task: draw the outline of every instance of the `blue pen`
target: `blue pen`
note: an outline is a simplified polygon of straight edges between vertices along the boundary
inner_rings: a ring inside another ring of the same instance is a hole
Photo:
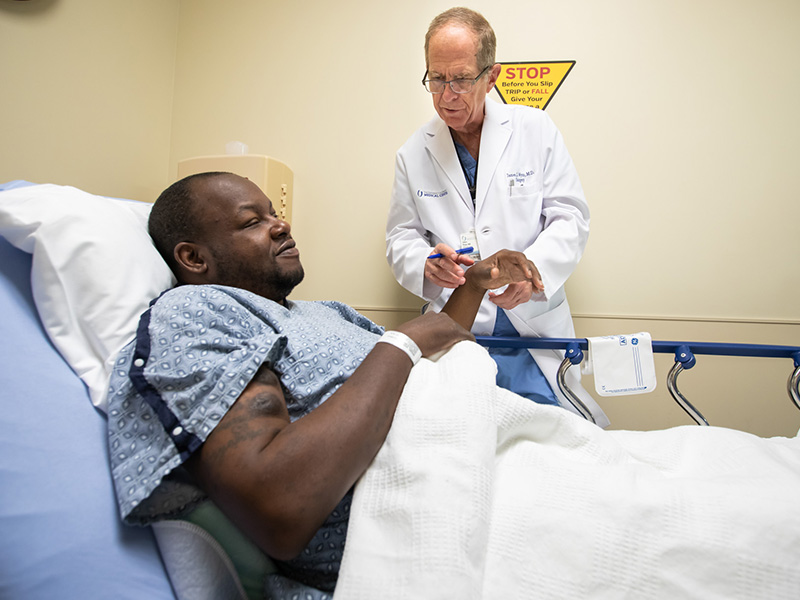
[[[455,251],[457,254],[465,254],[470,253],[473,251],[473,247],[464,247],[466,248],[462,248]],[[436,253],[427,257],[427,259],[431,259],[440,258],[443,256],[441,253]]]

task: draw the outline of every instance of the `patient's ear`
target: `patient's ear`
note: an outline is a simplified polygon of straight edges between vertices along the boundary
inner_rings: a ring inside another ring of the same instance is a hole
[[[180,242],[175,246],[174,255],[177,265],[182,274],[176,274],[179,279],[188,283],[192,283],[191,279],[198,276],[202,277],[208,271],[209,267],[204,251],[198,244],[191,242]]]

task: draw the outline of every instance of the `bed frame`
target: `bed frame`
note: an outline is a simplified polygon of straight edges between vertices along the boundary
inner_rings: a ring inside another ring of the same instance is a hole
[[[667,376],[667,386],[670,394],[680,407],[699,425],[708,426],[709,422],[689,401],[678,389],[677,378],[685,370],[693,368],[696,364],[696,355],[736,356],[745,357],[787,358],[793,360],[794,368],[787,381],[787,392],[794,405],[800,410],[800,347],[794,346],[728,343],[672,341],[664,341],[652,340],[653,353],[673,353],[675,361]],[[476,336],[476,341],[486,347],[501,347],[564,350],[565,354],[558,372],[558,385],[563,393],[584,418],[594,422],[594,417],[584,404],[570,389],[566,381],[566,374],[569,368],[582,362],[589,345],[587,338],[535,338]]]

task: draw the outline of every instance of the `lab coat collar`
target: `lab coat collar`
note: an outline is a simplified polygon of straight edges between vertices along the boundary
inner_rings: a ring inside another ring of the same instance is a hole
[[[478,168],[475,211],[479,212],[486,198],[492,178],[511,136],[512,131],[510,118],[498,103],[487,98],[485,105],[485,114],[482,128]],[[474,210],[466,181],[457,156],[450,131],[442,119],[437,116],[428,123],[424,131],[428,150],[450,180],[463,202],[469,209]]]
[[[476,196],[476,214],[480,212],[488,193],[492,179],[495,175],[497,167],[512,135],[511,119],[509,114],[498,103],[487,98],[485,104],[485,114],[481,137],[478,165]]]
[[[473,206],[467,183],[461,167],[449,129],[443,120],[437,116],[427,124],[424,132],[427,148],[433,158],[439,165],[457,191],[462,201],[472,213]]]

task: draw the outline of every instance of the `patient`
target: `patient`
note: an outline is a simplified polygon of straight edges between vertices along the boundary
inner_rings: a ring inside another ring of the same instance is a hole
[[[306,592],[323,598],[334,590],[345,540],[352,489],[384,442],[409,372],[420,356],[429,357],[473,336],[468,332],[485,292],[512,282],[530,281],[539,274],[521,252],[502,251],[474,265],[441,313],[428,313],[388,332],[339,302],[295,302],[286,299],[305,274],[288,223],[278,219],[268,198],[251,181],[229,173],[205,173],[184,178],[164,191],[153,206],[148,227],[154,243],[177,277],[179,286],[162,294],[141,318],[136,338],[118,356],[109,389],[109,439],[112,468],[121,514],[126,522],[142,524],[183,514],[208,495],[265,553],[274,558],[283,576],[271,581],[278,587],[302,583]]]

